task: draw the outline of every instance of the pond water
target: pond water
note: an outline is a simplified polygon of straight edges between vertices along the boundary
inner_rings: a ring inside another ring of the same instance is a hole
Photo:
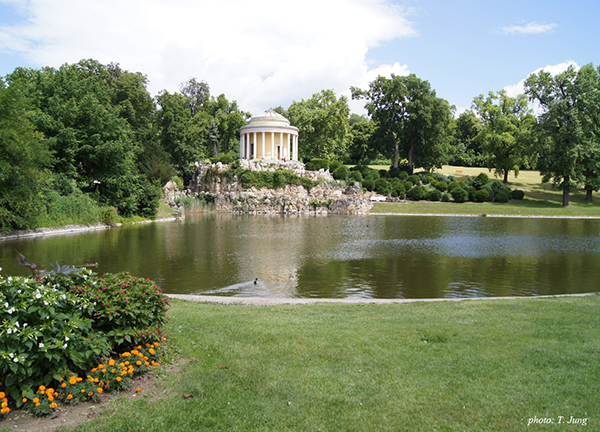
[[[28,270],[16,264],[17,251],[25,255],[29,261],[49,267],[49,263],[81,265],[98,262],[94,270],[100,273],[125,271],[155,280],[167,293],[237,296],[349,298],[430,298],[537,295],[594,292],[598,290],[600,263],[600,220],[369,215],[363,216],[256,216],[210,213],[190,215],[183,221],[134,225],[108,230],[0,242],[0,266],[4,275],[27,274]]]

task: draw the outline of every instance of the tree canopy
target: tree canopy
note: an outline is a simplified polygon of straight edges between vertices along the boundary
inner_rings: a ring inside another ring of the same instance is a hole
[[[542,110],[539,120],[538,150],[539,158],[537,166],[543,177],[544,182],[551,181],[563,191],[563,206],[569,206],[569,190],[577,185],[588,184],[589,195],[591,200],[591,190],[597,190],[597,177],[600,165],[600,84],[599,71],[589,64],[576,71],[572,65],[565,72],[555,75],[543,70],[536,74],[530,75],[525,84],[525,90],[530,99],[538,103]]]
[[[442,165],[449,150],[449,127],[452,116],[452,110],[447,101],[437,97],[435,92],[427,81],[419,79],[416,75],[398,76],[392,74],[391,78],[380,76],[370,83],[368,91],[352,87],[352,99],[362,99],[366,101],[365,107],[373,120],[386,130],[393,143],[392,167],[398,168],[401,151],[403,156],[408,160],[408,170],[411,174],[417,166],[427,169]]]

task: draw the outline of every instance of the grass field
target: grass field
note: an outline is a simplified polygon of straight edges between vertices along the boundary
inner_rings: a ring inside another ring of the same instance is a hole
[[[377,203],[371,211],[373,213],[387,212],[391,213],[458,214],[483,214],[492,215],[496,214],[511,215],[562,216],[589,216],[600,217],[600,198],[591,203],[585,202],[585,190],[573,190],[570,195],[570,205],[566,208],[562,206],[562,191],[553,188],[551,184],[542,184],[539,172],[535,171],[521,171],[517,178],[511,173],[508,186],[512,189],[522,189],[525,193],[525,199],[520,201],[516,200],[506,204],[492,203],[475,203],[469,202],[460,204],[451,202],[447,203],[435,202],[416,202],[408,201],[404,203]],[[463,180],[468,176],[477,176],[481,171],[493,178],[493,174],[485,168],[478,168],[446,166],[436,172],[447,175],[454,175],[458,180]]]
[[[88,432],[141,430],[148,431],[489,431],[544,430],[600,430],[600,399],[598,395],[600,343],[600,296],[537,299],[495,300],[377,305],[369,304],[353,305],[327,304],[286,306],[229,306],[173,301],[170,315],[168,348],[172,357],[181,356],[188,360],[180,372],[163,374],[162,383],[166,390],[162,399],[140,398],[118,398],[105,407],[103,415],[75,429]],[[533,418],[554,418],[554,425],[526,425]],[[586,426],[558,424],[561,415],[565,424],[570,418],[586,419]]]

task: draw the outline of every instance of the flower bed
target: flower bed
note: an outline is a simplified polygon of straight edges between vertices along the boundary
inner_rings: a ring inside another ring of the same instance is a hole
[[[52,272],[40,277],[0,277],[0,386],[2,409],[0,416],[10,411],[9,401],[18,407],[29,402],[32,412],[43,413],[55,407],[53,399],[60,398],[71,403],[83,400],[82,395],[70,398],[60,390],[66,377],[89,376],[104,384],[85,394],[90,398],[96,397],[103,391],[117,391],[128,383],[127,377],[147,371],[157,360],[155,342],[163,340],[168,300],[151,280],[133,277],[127,273],[98,275],[88,270],[76,271]],[[118,368],[98,368],[99,364],[112,362],[117,364],[129,362],[127,370],[133,369],[132,373],[120,376],[120,381],[115,374],[123,371]],[[91,381],[81,379],[91,389]],[[40,388],[44,388],[44,394],[36,395]],[[40,405],[33,403],[36,396]],[[117,352],[125,352],[119,358]]]

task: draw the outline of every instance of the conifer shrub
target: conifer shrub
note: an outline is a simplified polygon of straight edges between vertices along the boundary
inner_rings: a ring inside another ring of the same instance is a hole
[[[399,175],[399,178],[404,181],[408,180],[409,174],[405,171],[401,171]]]
[[[329,165],[329,169],[332,173],[333,172],[343,165],[342,162],[335,160],[334,161],[330,161]]]
[[[511,200],[512,199],[522,200],[524,198],[525,194],[522,190],[514,189],[516,190],[511,191],[510,196]]]
[[[510,199],[510,195],[505,190],[500,190],[495,196],[494,198],[494,202],[502,203],[506,203]]]
[[[451,195],[454,201],[458,203],[464,203],[468,198],[468,194],[466,190],[460,187],[456,187],[451,191]]]
[[[348,167],[344,165],[340,165],[334,172],[333,170],[332,176],[337,180],[342,180],[346,181],[348,179],[349,175],[349,171]]]
[[[428,199],[431,201],[440,201],[442,196],[442,192],[437,189],[434,189],[430,191],[428,195]]]
[[[406,179],[409,181],[414,185],[416,185],[420,184],[421,179],[420,178],[418,175],[414,174],[412,175],[411,175]]]
[[[425,199],[427,197],[427,193],[425,189],[423,187],[419,185],[420,186],[415,186],[409,190],[406,194],[407,198],[408,198],[412,200],[417,201]]]
[[[349,176],[350,179],[357,182],[362,183],[363,179],[363,177],[360,171],[350,171]]]
[[[392,187],[392,195],[393,197],[397,197],[401,199],[404,199],[406,195],[406,190],[403,182],[401,181],[397,181],[399,182],[394,183]]]
[[[330,168],[330,163],[328,160],[322,159],[312,159],[311,161],[306,163],[305,166],[306,169],[312,171],[319,171],[320,169],[327,170]]]
[[[476,202],[485,202],[488,198],[489,193],[485,190],[482,189],[475,192],[475,197],[474,197]]]
[[[443,192],[447,190],[448,189],[448,185],[445,181],[441,180],[439,181],[437,181],[434,185],[435,188],[441,192]]]
[[[442,202],[449,202],[450,200],[450,195],[447,193],[443,193],[441,199]]]
[[[376,180],[375,181],[375,185],[374,190],[378,193],[385,196],[389,195],[391,192],[391,186],[389,182],[385,179],[381,178]]]
[[[375,182],[372,176],[371,175],[367,175],[364,179],[362,183],[362,186],[368,191],[373,191],[375,187]]]

